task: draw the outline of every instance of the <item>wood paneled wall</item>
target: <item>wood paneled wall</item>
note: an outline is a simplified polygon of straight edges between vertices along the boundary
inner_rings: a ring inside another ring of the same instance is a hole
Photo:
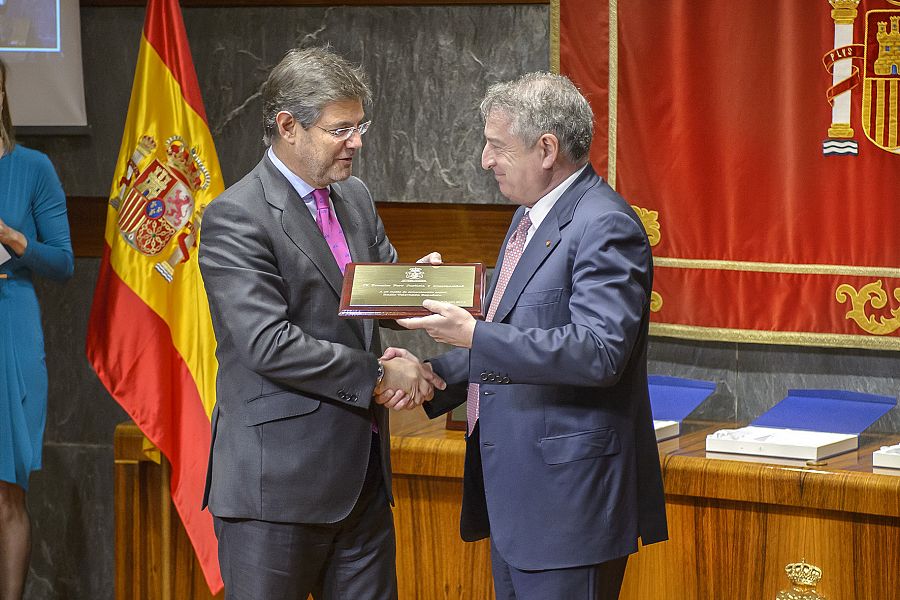
[[[132,422],[117,427],[114,440],[115,472],[114,476],[115,496],[115,600],[208,600],[213,598],[206,583],[190,542],[171,501],[166,494],[168,487],[164,480],[164,468],[149,459],[143,450],[144,437]],[[221,600],[225,594],[219,594],[214,598]]]
[[[384,202],[377,205],[388,235],[398,252],[401,261],[412,262],[432,251],[440,251],[447,262],[481,262],[489,267],[493,266],[515,209],[514,205],[483,205],[416,203],[394,203]],[[106,213],[106,199],[101,197],[69,197],[67,203],[74,252],[79,257],[99,257],[103,254]]]
[[[67,207],[73,251],[76,257],[99,257],[103,255],[107,200],[103,197],[85,197],[69,196],[67,200]]]

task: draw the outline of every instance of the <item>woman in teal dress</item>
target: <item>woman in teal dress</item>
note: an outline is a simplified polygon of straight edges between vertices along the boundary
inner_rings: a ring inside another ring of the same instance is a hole
[[[32,281],[35,275],[63,282],[73,274],[73,260],[64,194],[52,164],[44,154],[16,145],[6,95],[6,66],[0,61],[0,208],[0,369],[0,600],[19,600],[22,596],[30,557],[31,533],[25,498],[30,473],[41,467],[43,433],[46,417],[48,385],[40,313]]]

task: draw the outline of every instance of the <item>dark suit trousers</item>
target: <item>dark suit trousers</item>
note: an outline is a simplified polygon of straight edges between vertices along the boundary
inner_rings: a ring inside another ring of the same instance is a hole
[[[496,600],[617,600],[621,589],[628,557],[626,556],[596,565],[539,571],[523,571],[509,565],[500,555],[492,541],[491,546],[492,568]]]
[[[225,587],[225,600],[306,600],[310,592],[316,600],[397,600],[395,535],[391,510],[388,504],[381,470],[377,434],[373,434],[373,442],[365,481],[359,499],[351,512],[345,519],[333,524],[300,524],[213,517],[219,544],[219,560]]]

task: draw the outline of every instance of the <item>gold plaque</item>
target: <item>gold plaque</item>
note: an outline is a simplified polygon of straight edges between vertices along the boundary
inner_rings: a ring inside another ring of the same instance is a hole
[[[385,318],[392,319],[432,314],[421,305],[426,298],[450,303],[464,308],[477,317],[482,317],[482,294],[484,286],[484,269],[481,263],[446,263],[439,265],[423,263],[349,263],[346,268],[339,313],[340,317],[357,318]]]
[[[822,570],[815,566],[806,562],[804,558],[798,563],[791,563],[785,566],[785,571],[792,585],[791,589],[778,592],[775,600],[825,600],[827,599],[816,591],[816,587],[822,575]]]

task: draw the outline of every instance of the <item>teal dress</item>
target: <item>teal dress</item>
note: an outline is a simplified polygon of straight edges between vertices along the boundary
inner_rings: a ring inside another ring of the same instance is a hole
[[[0,157],[0,217],[8,226],[21,232],[28,240],[26,251],[20,258],[7,247],[12,258],[0,265],[0,272],[8,277],[0,280],[0,480],[15,483],[26,489],[30,472],[41,468],[42,447],[47,404],[47,375],[40,312],[32,281],[34,275],[64,282],[73,273],[73,256],[63,190],[52,165],[45,154],[16,145],[12,152]]]

